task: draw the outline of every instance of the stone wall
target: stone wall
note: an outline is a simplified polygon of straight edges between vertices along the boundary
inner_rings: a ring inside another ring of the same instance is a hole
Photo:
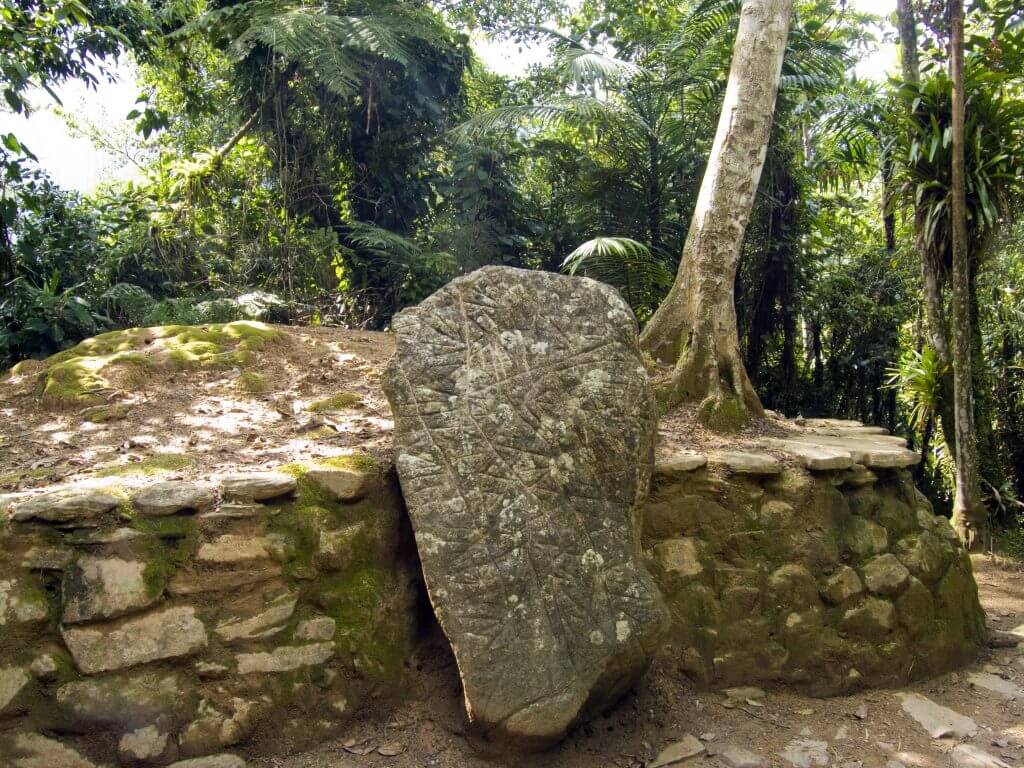
[[[708,457],[666,458],[659,461],[645,515],[643,537],[650,564],[673,614],[672,648],[685,672],[710,687],[781,681],[819,695],[834,695],[869,686],[895,686],[957,667],[975,655],[984,639],[984,619],[969,559],[945,518],[936,517],[905,469],[852,464],[843,469],[811,469],[764,454],[731,453]],[[830,465],[809,459],[803,464]]]
[[[115,486],[67,489],[6,503],[11,521],[0,528],[0,765],[63,765],[59,744],[36,734],[57,733],[65,746],[103,763],[159,764],[232,750],[281,753],[333,736],[370,693],[397,694],[416,629],[419,576],[396,479],[364,456],[347,456],[320,464],[286,467],[277,472],[228,476],[209,484],[174,480],[135,490]]]
[[[27,766],[162,765],[203,755],[284,753],[335,737],[371,699],[399,699],[420,623],[431,621],[402,499],[393,470],[358,455],[264,473],[215,478],[209,483],[173,480],[141,488],[85,486],[0,500],[0,636],[0,765]],[[823,695],[869,686],[896,685],[956,667],[977,653],[985,629],[969,561],[945,519],[936,517],[901,465],[911,460],[903,447],[858,447],[852,455],[822,436],[779,452],[660,453],[643,518],[643,544],[650,568],[670,607],[673,625],[662,653],[677,659],[682,670],[707,686],[780,682]]]

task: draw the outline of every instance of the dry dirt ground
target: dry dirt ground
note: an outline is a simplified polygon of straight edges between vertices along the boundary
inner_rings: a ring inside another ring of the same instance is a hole
[[[278,466],[303,457],[329,456],[357,448],[375,454],[389,452],[390,410],[378,385],[383,365],[393,352],[393,338],[388,334],[324,328],[283,328],[284,340],[261,349],[244,369],[213,366],[158,371],[143,383],[98,393],[106,404],[117,407],[122,416],[100,424],[88,421],[89,407],[45,407],[38,374],[0,378],[0,494],[69,482],[100,480],[116,475],[122,483],[160,472],[165,479],[208,475],[237,468],[252,469]],[[356,406],[329,413],[310,412],[309,407],[340,392],[359,396]],[[265,392],[248,392],[244,384],[256,373]]]
[[[52,409],[43,406],[38,376],[0,377],[0,494],[69,482],[101,482],[115,474],[122,483],[159,473],[162,478],[203,476],[240,467],[259,468],[359,449],[381,456],[390,452],[390,412],[378,386],[383,367],[393,350],[392,337],[378,333],[289,328],[286,341],[263,349],[246,368],[200,367],[153,376],[145,385],[100,392],[105,403],[121,406],[118,418],[99,424],[88,421],[86,408]],[[830,765],[852,768],[938,768],[953,765],[951,739],[934,740],[902,711],[897,691],[876,691],[836,699],[811,699],[780,688],[733,706],[721,692],[699,690],[683,675],[669,652],[661,654],[638,690],[605,715],[576,730],[559,749],[533,757],[482,753],[466,725],[457,671],[442,636],[430,637],[410,672],[412,695],[396,708],[382,704],[326,744],[309,753],[250,761],[256,768],[383,768],[503,766],[584,768],[650,766],[661,749],[689,734],[703,738],[706,752],[681,766],[727,766],[719,754],[727,744],[745,748],[771,766],[790,766],[779,755],[793,740],[823,741]],[[970,740],[1007,766],[1024,766],[1024,697],[1011,698],[971,685],[969,674],[983,671],[1024,687],[1024,648],[991,649],[970,668],[908,688],[974,719],[980,728]],[[1024,625],[1024,566],[1010,560],[979,557],[973,563],[990,626],[1008,631]],[[313,404],[341,393],[352,393],[350,407],[318,414]],[[248,392],[241,384],[248,373],[257,373],[266,385],[263,392]],[[719,437],[690,431],[697,448]],[[735,440],[737,445],[759,436],[756,430]]]

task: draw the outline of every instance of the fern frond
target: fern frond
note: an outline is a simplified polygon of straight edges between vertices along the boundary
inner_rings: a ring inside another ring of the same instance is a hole
[[[330,90],[340,96],[347,97],[355,93],[365,68],[358,56],[371,55],[406,66],[414,59],[406,38],[431,33],[431,26],[426,24],[410,27],[403,24],[401,16],[351,16],[332,13],[324,7],[272,2],[268,0],[252,0],[233,6],[211,10],[176,32],[178,36],[200,33],[228,39],[227,54],[236,61],[244,60],[257,45],[265,45],[277,54],[306,68]],[[410,34],[410,29],[417,30],[417,34]]]

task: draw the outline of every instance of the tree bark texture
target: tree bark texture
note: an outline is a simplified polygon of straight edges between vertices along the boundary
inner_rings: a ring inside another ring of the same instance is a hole
[[[676,364],[662,404],[669,407],[683,401],[701,402],[700,416],[707,425],[720,428],[738,428],[752,416],[763,416],[763,408],[745,370],[739,348],[734,289],[738,260],[765,161],[794,0],[747,0],[743,4],[730,73],[717,132],[682,255],[679,271],[670,293],[645,328],[641,338],[642,347],[660,361]]]
[[[954,387],[951,365],[952,359],[948,338],[943,296],[945,279],[939,259],[933,256],[926,243],[924,214],[915,205],[914,218],[915,233],[914,242],[918,256],[924,302],[924,337],[944,367],[940,382],[939,417],[945,442],[950,455],[955,455],[955,420],[953,403]],[[904,81],[909,84],[917,84],[920,80],[920,71],[916,15],[912,0],[897,0],[897,24],[901,48],[901,67]],[[912,110],[914,106],[908,102],[907,109]]]
[[[953,240],[952,315],[952,347],[954,374],[954,399],[956,446],[955,465],[956,489],[953,513],[953,527],[968,548],[983,546],[987,539],[988,527],[987,512],[981,500],[980,477],[974,415],[972,354],[970,268],[967,233],[964,131],[965,103],[963,64],[963,0],[950,0],[950,66],[953,91],[952,108],[952,228]]]
[[[920,78],[917,35],[916,18],[915,12],[912,4],[913,0],[897,0],[897,21],[899,38],[901,45],[901,63],[903,78],[907,83],[917,83]]]

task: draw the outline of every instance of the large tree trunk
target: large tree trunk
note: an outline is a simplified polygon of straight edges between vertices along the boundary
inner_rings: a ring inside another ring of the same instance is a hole
[[[731,69],[717,132],[689,230],[676,280],[669,294],[646,327],[640,340],[644,349],[663,362],[676,363],[670,382],[664,389],[663,405],[671,406],[683,401],[699,401],[701,421],[716,428],[738,429],[752,416],[764,415],[761,403],[749,380],[740,352],[734,298],[734,285],[740,253],[766,156],[794,0],[747,0],[743,4]]]
[[[953,526],[964,543],[971,549],[985,544],[988,532],[987,512],[981,500],[980,478],[974,416],[972,355],[970,267],[967,234],[966,187],[964,133],[965,102],[963,64],[963,0],[950,0],[950,67],[953,92],[952,107],[952,167],[953,301],[952,349],[954,369],[954,388],[956,451],[955,459],[956,489],[953,513]]]

